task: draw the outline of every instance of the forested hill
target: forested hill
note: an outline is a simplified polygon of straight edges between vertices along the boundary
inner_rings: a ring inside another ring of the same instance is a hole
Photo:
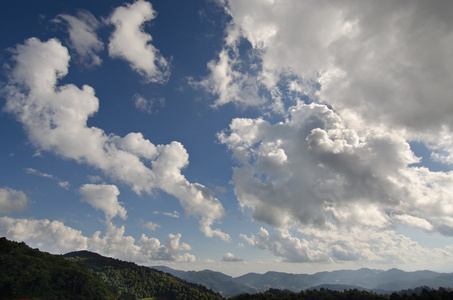
[[[154,299],[224,299],[220,296],[200,285],[188,283],[169,274],[131,263],[105,257],[98,254],[86,251],[74,252],[62,256],[49,254],[29,247],[24,243],[10,241],[3,237],[0,241],[0,299],[16,299],[20,298],[43,299],[75,299],[79,300],[104,299],[141,299],[145,298]]]
[[[116,288],[116,293],[122,295],[122,298],[131,299],[139,299],[156,296],[166,299],[225,299],[203,286],[187,282],[164,272],[141,266],[131,262],[127,262],[112,258],[105,257],[93,252],[85,251],[73,252],[63,255],[63,257],[79,265],[84,266],[98,275],[106,282]]]
[[[0,238],[0,299],[36,298],[43,299],[116,299],[115,294],[113,289],[98,276],[92,272],[67,260],[60,256],[46,253],[29,247],[24,243],[19,243],[10,241],[5,238]]]

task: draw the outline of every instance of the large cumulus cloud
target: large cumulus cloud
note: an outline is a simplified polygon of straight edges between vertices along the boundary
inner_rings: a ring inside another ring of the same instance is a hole
[[[366,230],[370,232],[391,231],[401,224],[429,231],[436,231],[450,236],[453,225],[451,217],[453,173],[433,172],[426,168],[414,166],[420,160],[413,154],[408,143],[401,135],[377,127],[373,129],[355,130],[347,127],[347,123],[336,113],[325,105],[299,103],[289,110],[290,115],[284,122],[272,123],[263,119],[233,119],[230,128],[219,133],[219,140],[229,148],[238,164],[233,173],[235,192],[244,211],[250,211],[252,218],[278,228],[273,237],[263,230],[248,243],[289,258],[269,245],[290,234],[284,231],[288,228],[296,229],[305,234],[312,232],[307,228],[315,228],[321,232],[357,230]],[[336,240],[334,255],[348,257],[351,250],[346,251]],[[322,239],[322,234],[311,234],[315,240]],[[307,254],[303,260],[312,261]],[[318,251],[315,245],[311,250]]]
[[[212,60],[209,64],[210,74],[201,81],[217,98],[215,106],[231,102],[243,105],[265,107],[270,110],[285,115],[288,111],[284,108],[294,104],[294,92],[313,101],[329,105],[345,118],[364,124],[377,124],[405,130],[406,139],[422,141],[432,152],[433,158],[452,163],[452,122],[450,116],[453,110],[451,98],[453,71],[453,25],[450,17],[453,7],[447,1],[438,1],[428,4],[423,1],[406,1],[378,3],[374,1],[245,1],[230,0],[221,2],[232,19],[226,30],[225,44],[217,59]],[[253,48],[245,55],[239,55],[239,49],[244,49],[245,40]],[[252,68],[243,68],[243,64],[252,64]]]
[[[275,227],[274,234],[263,231],[249,237],[244,235],[249,244],[289,259],[289,253],[275,249],[284,236],[288,247],[293,239],[288,229],[294,229],[306,236],[312,251],[321,251],[337,260],[366,260],[395,261],[385,247],[375,247],[381,239],[394,252],[394,257],[404,254],[393,248],[403,245],[412,258],[428,250],[417,245],[407,238],[396,235],[394,229],[402,225],[451,236],[452,232],[452,172],[436,172],[421,166],[411,149],[410,141],[422,142],[431,152],[431,158],[450,164],[453,151],[452,119],[453,25],[450,17],[453,7],[443,0],[428,4],[423,1],[378,2],[370,1],[243,1],[221,1],[231,18],[226,34],[224,46],[218,57],[209,63],[210,74],[201,82],[217,83],[218,89],[210,88],[218,107],[229,102],[262,108],[283,117],[271,122],[271,118],[233,119],[229,128],[219,133],[219,140],[228,147],[238,165],[233,174],[236,195],[242,208],[251,213],[252,218]],[[359,228],[368,234],[349,240],[344,235]],[[329,236],[334,231],[340,238],[321,244],[323,233]],[[222,94],[222,86],[240,87]],[[243,64],[250,63],[253,57],[253,68],[239,68]],[[309,256],[299,253],[299,259],[310,261]],[[243,100],[248,97],[259,97],[256,102]],[[293,245],[305,244],[301,240]],[[255,82],[245,80],[254,77]],[[252,48],[247,53],[247,44]]]
[[[423,1],[406,1],[378,3],[374,1],[291,1],[287,0],[269,1],[243,1],[231,0],[225,5],[232,18],[232,25],[227,29],[226,48],[233,43],[228,40],[240,41],[241,36],[249,41],[254,49],[259,50],[263,70],[281,76],[286,72],[291,72],[305,80],[315,78],[320,84],[319,99],[334,106],[338,110],[348,109],[353,105],[355,111],[368,119],[389,122],[421,130],[447,124],[450,128],[452,119],[448,117],[452,109],[450,98],[452,91],[451,81],[453,70],[452,60],[453,34],[453,24],[451,20],[452,7],[447,1],[438,1],[428,4]]]

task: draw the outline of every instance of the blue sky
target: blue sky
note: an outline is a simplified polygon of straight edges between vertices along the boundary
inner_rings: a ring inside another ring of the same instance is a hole
[[[47,1],[33,2],[20,0],[2,4],[0,23],[1,98],[0,129],[0,235],[55,254],[84,249],[145,265],[163,265],[186,270],[212,269],[232,275],[272,270],[299,273],[367,267],[385,269],[396,267],[407,270],[428,269],[451,272],[453,265],[453,118],[453,51],[453,5],[443,0],[431,4],[421,1],[360,1],[225,1]]]

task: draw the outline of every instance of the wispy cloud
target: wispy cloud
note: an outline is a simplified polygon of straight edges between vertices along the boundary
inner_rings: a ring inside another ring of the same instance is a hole
[[[144,112],[149,114],[159,111],[157,110],[165,105],[165,98],[157,98],[147,99],[142,96],[143,95],[135,94],[134,97],[134,102],[135,106],[139,111]]]
[[[101,25],[99,21],[88,11],[84,10],[80,10],[76,17],[64,14],[59,15],[57,19],[55,19],[56,22],[65,21],[68,25],[70,46],[78,55],[80,62],[88,66],[98,66],[103,62],[97,53],[103,50],[104,46],[103,42],[97,37],[96,31]]]
[[[163,215],[175,218],[179,218],[180,217],[180,213],[176,211],[172,211],[174,212],[164,212],[162,213]]]
[[[56,181],[60,187],[61,187],[65,189],[69,189],[70,185],[71,184],[67,181],[63,181],[61,180],[57,177],[51,174],[44,173],[37,170],[33,168],[25,168],[26,173],[28,174],[32,174],[37,175],[42,177],[51,179]]]

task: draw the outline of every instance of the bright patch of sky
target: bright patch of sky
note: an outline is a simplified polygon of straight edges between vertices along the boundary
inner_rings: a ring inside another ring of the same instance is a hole
[[[452,271],[453,265],[453,118],[453,20],[453,5],[446,1],[299,1],[295,0],[157,1],[15,1],[0,6],[1,107],[0,122],[0,235],[55,254],[84,249],[145,265],[163,265],[186,270],[212,269],[232,275],[273,270],[300,273],[367,267]]]

